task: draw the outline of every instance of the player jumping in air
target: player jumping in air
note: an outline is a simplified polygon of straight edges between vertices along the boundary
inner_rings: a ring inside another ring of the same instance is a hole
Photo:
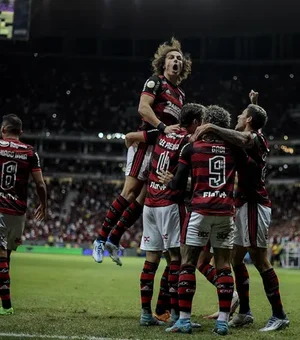
[[[182,106],[185,99],[185,95],[179,85],[191,72],[191,61],[189,57],[183,54],[180,42],[172,37],[170,42],[165,43],[159,46],[156,52],[152,63],[153,75],[146,82],[142,91],[138,110],[142,118],[142,123],[138,129],[145,131],[156,127],[160,132],[169,133],[174,131],[174,127],[168,127],[168,125],[177,124]],[[148,177],[148,168],[152,151],[152,146],[140,142],[138,146],[131,146],[128,151],[125,183],[121,193],[112,204],[108,211],[97,239],[94,243],[93,259],[100,264],[103,260],[103,253],[106,245],[113,261],[120,265],[122,264],[118,256],[119,241],[122,235],[140,216],[142,212],[146,191],[145,183]]]
[[[8,315],[14,313],[10,297],[10,278],[9,269],[10,257],[12,250],[16,250],[21,241],[22,236],[25,224],[25,215],[27,207],[27,192],[29,175],[32,175],[36,188],[40,203],[35,215],[37,220],[42,220],[46,217],[47,199],[46,186],[43,179],[39,158],[33,147],[19,141],[19,138],[22,133],[22,122],[15,114],[10,114],[3,117],[1,128],[2,138],[0,141],[0,170],[1,174],[0,187],[0,295],[2,302],[2,306],[0,309],[0,315]]]
[[[212,132],[231,143],[244,148],[247,153],[248,157],[255,161],[255,166],[252,161],[243,171],[239,173],[238,184],[236,222],[236,228],[234,238],[234,248],[232,260],[233,268],[235,274],[236,288],[238,292],[240,301],[240,308],[239,313],[230,321],[229,326],[234,327],[241,327],[254,321],[250,308],[249,301],[249,275],[243,260],[248,250],[253,263],[261,275],[266,295],[272,308],[272,315],[265,327],[259,330],[264,332],[283,329],[289,326],[289,321],[283,309],[279,288],[279,281],[275,272],[268,259],[268,231],[271,220],[271,203],[265,186],[266,160],[269,150],[265,136],[260,132],[267,122],[267,114],[265,110],[257,105],[258,93],[251,90],[250,95],[251,104],[247,107],[239,117],[235,130],[225,129],[219,127],[211,124],[199,127],[196,136],[200,136],[209,132]]]

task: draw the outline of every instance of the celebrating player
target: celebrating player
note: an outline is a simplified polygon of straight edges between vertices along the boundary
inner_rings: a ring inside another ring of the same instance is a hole
[[[22,133],[22,122],[15,114],[10,114],[3,117],[1,128],[2,138],[0,141],[0,165],[1,169],[0,194],[0,295],[2,302],[2,308],[0,308],[0,315],[9,315],[14,313],[10,297],[10,278],[9,269],[10,255],[12,250],[16,250],[21,241],[25,223],[25,215],[27,207],[27,191],[29,176],[31,174],[36,185],[36,188],[40,203],[36,213],[37,220],[45,219],[47,206],[46,193],[46,186],[43,179],[39,158],[33,147],[19,141],[19,138]]]
[[[265,125],[267,121],[267,114],[265,110],[257,105],[258,93],[251,90],[250,95],[251,103],[238,118],[238,122],[236,126],[236,131],[222,128],[210,124],[199,128],[197,132],[197,137],[203,135],[209,132],[214,132],[222,138],[238,146],[244,147],[247,153],[248,157],[255,161],[256,165],[254,167],[251,162],[243,171],[239,173],[237,198],[236,227],[234,239],[233,268],[235,273],[236,287],[239,295],[240,303],[240,307],[239,314],[234,317],[229,324],[232,327],[241,327],[254,321],[250,308],[249,301],[249,275],[243,260],[248,250],[253,263],[261,275],[266,295],[272,307],[272,316],[268,321],[266,325],[261,331],[269,331],[283,329],[289,326],[289,321],[283,309],[279,288],[279,282],[276,274],[268,259],[268,231],[271,220],[271,203],[265,186],[266,160],[269,151],[266,139],[260,131]]]
[[[163,184],[160,184],[158,176],[164,171],[175,172],[178,164],[178,160],[181,149],[188,142],[189,134],[194,133],[195,129],[201,122],[201,118],[205,108],[197,104],[187,104],[183,106],[180,117],[180,129],[175,133],[167,134],[161,133],[157,130],[151,130],[143,133],[139,132],[133,133],[126,135],[127,141],[136,142],[146,141],[150,145],[155,145],[153,152],[152,165],[148,181],[147,189],[147,193],[143,215],[143,225],[144,229],[142,238],[141,249],[146,251],[146,258],[140,280],[141,285],[140,289],[142,306],[142,313],[140,321],[140,325],[158,325],[162,323],[152,316],[151,303],[153,292],[155,274],[159,264],[163,250],[169,250],[171,260],[168,280],[169,284],[171,300],[171,321],[175,322],[178,318],[178,277],[180,266],[180,236],[181,226],[185,216],[184,193],[180,190],[171,190]]]
[[[192,170],[192,196],[181,237],[181,252],[182,262],[180,271],[178,291],[179,299],[180,319],[171,327],[166,329],[167,332],[177,332],[190,333],[192,329],[190,318],[193,299],[196,287],[195,269],[200,252],[209,240],[213,248],[217,272],[216,282],[219,301],[219,313],[214,332],[225,336],[228,332],[228,323],[233,291],[233,279],[230,264],[230,255],[233,244],[233,238],[234,224],[233,220],[234,206],[233,191],[237,160],[241,163],[246,160],[246,155],[231,147],[214,134],[206,134],[202,140],[186,145],[182,150],[176,175],[169,185],[171,189],[183,188],[190,169]],[[230,127],[230,114],[225,110],[217,106],[209,106],[203,117],[203,123],[213,122],[217,125],[226,128]]]
[[[179,85],[182,81],[187,78],[191,71],[191,61],[189,57],[183,54],[180,42],[173,37],[170,42],[165,43],[159,46],[152,63],[154,75],[147,80],[144,86],[141,96],[138,110],[143,121],[139,129],[146,131],[154,127],[167,134],[177,129],[166,125],[177,124],[182,106],[183,106],[185,95]],[[121,193],[112,204],[108,211],[99,233],[99,237],[94,242],[93,258],[97,263],[102,263],[105,243],[113,261],[122,266],[122,264],[118,256],[119,241],[124,232],[128,228],[138,219],[142,212],[146,191],[145,183],[148,177],[148,168],[152,151],[152,147],[144,143],[139,143],[138,147],[132,146],[128,149],[125,185]],[[116,228],[112,232],[108,241],[107,240],[112,228],[117,224]]]

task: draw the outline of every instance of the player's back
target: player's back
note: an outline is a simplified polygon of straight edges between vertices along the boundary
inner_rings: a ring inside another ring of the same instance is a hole
[[[21,215],[25,214],[27,206],[27,193],[29,177],[30,173],[36,169],[39,170],[39,158],[34,152],[34,148],[15,139],[0,139],[0,170],[1,174],[0,183],[0,212],[4,214],[15,215]]]
[[[158,206],[160,207],[170,205],[176,203],[183,203],[184,197],[182,190],[172,190],[165,185],[160,183],[158,176],[164,171],[168,171],[174,174],[177,169],[180,152],[182,148],[188,141],[188,133],[184,128],[175,133],[167,134],[160,134],[154,147],[152,156],[151,171],[150,171],[147,189],[147,194],[145,204],[149,206]]]
[[[267,157],[269,153],[268,144],[266,139],[264,135],[260,132],[252,131],[253,137],[253,146],[246,150],[247,154],[252,161],[248,163],[248,166],[241,169],[238,173],[238,183],[237,198],[236,205],[239,206],[247,202],[252,203],[257,203],[271,207],[271,202],[268,196],[265,184],[265,179],[267,163],[266,164]]]
[[[234,184],[236,168],[236,149],[224,142],[220,141],[197,141],[191,145],[191,156],[192,178],[192,197],[190,203],[189,210],[198,212],[203,215],[230,216],[234,214]]]

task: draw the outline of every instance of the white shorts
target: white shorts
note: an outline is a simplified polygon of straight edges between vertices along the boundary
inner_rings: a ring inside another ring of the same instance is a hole
[[[25,215],[17,216],[4,214],[0,214],[0,247],[6,250],[16,250],[19,245],[21,244],[21,240],[25,225]]]
[[[234,234],[234,244],[239,246],[248,247],[268,248],[268,232],[271,221],[271,208],[264,206],[260,204],[252,204],[246,203],[236,210],[236,218],[235,222],[236,226]]]
[[[154,207],[144,206],[143,217],[143,234],[141,244],[141,249],[147,251],[162,251],[166,249],[176,248],[180,247],[180,240],[181,224],[183,220],[182,215],[183,213],[178,204],[174,204],[169,206],[161,207]]]
[[[126,176],[130,176],[142,181],[147,181],[148,179],[151,161],[153,146],[150,146],[144,143],[139,143],[137,147],[133,146],[129,147],[127,154],[127,162],[125,174]]]
[[[234,222],[232,216],[204,216],[195,212],[187,214],[184,225],[181,239],[181,243],[191,246],[202,247],[206,247],[210,241],[210,246],[214,248],[233,249]]]

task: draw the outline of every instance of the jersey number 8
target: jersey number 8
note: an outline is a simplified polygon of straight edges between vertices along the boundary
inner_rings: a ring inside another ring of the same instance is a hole
[[[3,163],[2,167],[1,176],[1,188],[4,190],[8,190],[14,188],[15,186],[17,175],[16,177],[17,171],[17,162],[12,161],[8,161],[8,162]]]

